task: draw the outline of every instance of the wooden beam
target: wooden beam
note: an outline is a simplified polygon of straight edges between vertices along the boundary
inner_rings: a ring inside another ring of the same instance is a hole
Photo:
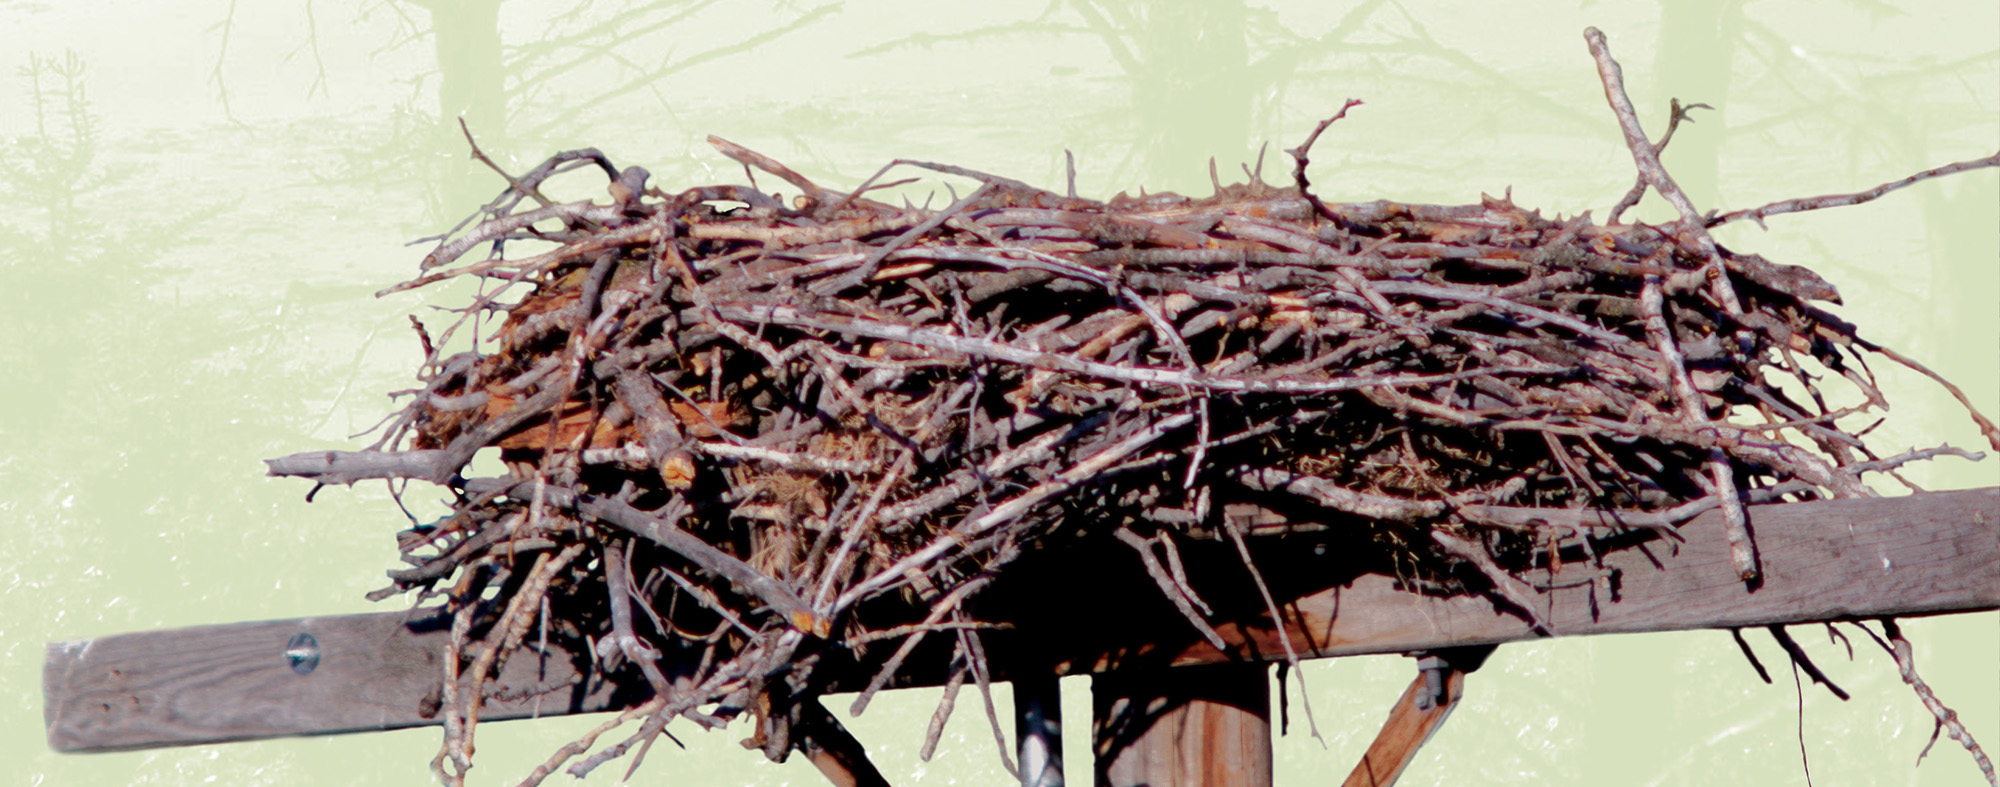
[[[1451,672],[1446,679],[1444,703],[1418,708],[1418,698],[1428,691],[1425,676],[1420,674],[1406,689],[1392,709],[1377,737],[1341,787],[1393,787],[1421,747],[1441,726],[1463,697],[1466,675],[1461,672]]]
[[[1575,563],[1561,573],[1535,572],[1538,612],[1562,636],[1727,628],[1894,616],[1903,617],[2000,609],[2000,487],[1900,497],[1751,506],[1751,524],[1763,571],[1761,585],[1747,588],[1733,568],[1720,510],[1702,515],[1680,528],[1684,543],[1651,538],[1603,555],[1601,573]],[[1017,626],[1007,637],[994,636],[988,652],[1003,663],[1014,641],[1062,642],[1069,649],[1057,663],[1069,674],[1097,673],[1133,665],[1173,666],[1285,658],[1282,642],[1245,576],[1232,583],[1204,582],[1204,575],[1224,575],[1234,553],[1196,565],[1199,555],[1182,546],[1194,586],[1226,622],[1214,626],[1230,647],[1219,651],[1196,634],[1137,567],[1123,577],[1102,556],[1076,573],[1094,584],[1090,594],[1044,579],[1053,594],[1094,599],[1093,605],[1055,604],[1038,616],[999,616]],[[1397,579],[1376,572],[1342,577],[1334,554],[1314,559],[1312,541],[1287,538],[1252,547],[1260,566],[1279,596],[1292,646],[1302,658],[1409,652],[1541,638],[1524,614],[1482,595],[1424,595],[1403,589]],[[1597,515],[1570,511],[1549,511],[1546,520],[1559,524]],[[1303,589],[1296,583],[1315,577],[1332,579]]]
[[[1413,760],[1418,751],[1438,730],[1463,698],[1468,674],[1482,665],[1495,646],[1475,646],[1429,655],[1419,661],[1419,673],[1393,706],[1382,728],[1341,787],[1392,787]]]
[[[50,746],[59,751],[100,751],[299,735],[364,732],[434,724],[442,687],[440,661],[449,638],[448,620],[399,612],[242,623],[125,634],[48,645],[44,664],[45,724]],[[510,659],[496,682],[506,693],[486,701],[482,721],[619,709],[647,698],[638,690],[598,681],[586,682],[566,657],[541,659],[525,652]]]
[[[1265,663],[1245,663],[1162,670],[1121,670],[1092,679],[1095,784],[1099,787],[1270,787],[1273,783],[1269,685]]]
[[[49,645],[44,668],[45,720],[50,745],[63,752],[196,744],[277,736],[356,732],[433,724],[445,631],[441,622],[396,612],[131,633]],[[1682,527],[1685,543],[1653,541],[1604,555],[1604,580],[1542,592],[1542,615],[1564,636],[1727,627],[2000,609],[2000,487],[1909,496],[1752,507],[1750,515],[1764,573],[1763,586],[1747,590],[1732,569],[1719,513],[1712,512]],[[1216,609],[1227,650],[1204,643],[1161,595],[1129,550],[1074,556],[1073,570],[1038,572],[1032,587],[997,585],[978,600],[983,619],[1015,622],[1015,630],[990,633],[988,652],[999,675],[1056,663],[1068,674],[1284,658],[1280,640],[1250,582],[1224,545],[1201,542],[1183,548],[1193,584]],[[1393,578],[1344,566],[1336,549],[1313,555],[1337,529],[1253,540],[1253,549],[1285,612],[1285,629],[1302,657],[1405,652],[1537,638],[1524,617],[1481,596],[1428,596],[1402,590]],[[641,682],[622,684],[580,677],[569,657],[522,654],[510,659],[481,718],[503,719],[627,708],[650,694]],[[898,686],[936,685],[944,675],[914,662]],[[856,688],[874,672],[870,663],[833,676],[836,687]],[[317,657],[306,670],[305,648],[291,647],[298,634],[313,636]],[[1559,584],[1586,578],[1585,566],[1575,565],[1552,578]],[[1583,514],[1549,511],[1549,522]]]
[[[800,717],[792,733],[797,739],[797,747],[834,787],[889,787],[889,783],[867,755],[865,747],[815,698],[800,703]]]

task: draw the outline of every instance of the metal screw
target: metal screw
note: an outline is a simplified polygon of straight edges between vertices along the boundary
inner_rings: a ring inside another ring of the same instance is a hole
[[[292,671],[299,675],[305,675],[314,671],[319,663],[321,652],[316,639],[308,633],[301,632],[290,639],[284,652],[284,656]]]

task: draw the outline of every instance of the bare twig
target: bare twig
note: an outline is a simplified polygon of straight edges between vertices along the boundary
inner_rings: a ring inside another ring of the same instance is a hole
[[[1681,230],[1692,238],[1692,245],[1707,265],[1704,272],[1718,301],[1732,314],[1740,314],[1742,310],[1715,242],[1708,234],[1700,214],[1686,195],[1666,172],[1653,145],[1648,142],[1631,103],[1624,91],[1621,68],[1611,56],[1603,34],[1593,27],[1585,29],[1585,37],[1596,62],[1607,100],[1613,109],[1642,178],[1678,212],[1682,219]]]
[[[1916,673],[1912,646],[1902,635],[1897,622],[1892,618],[1881,619],[1888,642],[1883,644],[1895,660],[1903,681],[1913,689],[1926,708],[1933,716],[1939,729],[1943,730],[1950,738],[1962,744],[1974,759],[1980,771],[1992,787],[2000,787],[2000,778],[1992,761],[1959,720],[1956,713],[1937,698],[1934,691]]]
[[[1194,609],[1199,603],[1206,612],[1206,607],[1194,593],[1192,589],[1166,571],[1152,551],[1152,540],[1141,537],[1126,527],[1114,531],[1114,536],[1138,552],[1143,565],[1159,586],[1162,592],[1206,640],[1219,651],[1228,651],[1228,645],[1209,623]]]
[[[1670,118],[1668,128],[1659,141],[1653,145],[1653,152],[1656,157],[1663,153],[1681,122],[1693,122],[1692,117],[1688,114],[1689,110],[1701,108],[1714,110],[1712,106],[1700,102],[1684,106],[1676,98],[1670,100]],[[1614,205],[1607,218],[1607,224],[1617,224],[1624,212],[1634,206],[1642,199],[1647,183],[1644,177],[1640,177],[1631,190]]]
[[[1744,219],[1755,221],[1762,227],[1762,219],[1775,215],[1862,204],[1883,196],[1890,192],[1925,180],[1976,169],[2000,166],[2000,151],[1991,156],[1957,162],[1928,170],[1860,192],[1777,201],[1757,208],[1730,212],[1708,219],[1705,226],[1713,227]]]
[[[1323,201],[1311,191],[1306,172],[1309,162],[1309,155],[1311,148],[1323,131],[1333,123],[1343,118],[1350,109],[1365,102],[1357,99],[1347,99],[1340,110],[1331,117],[1318,123],[1315,128],[1298,147],[1286,150],[1296,161],[1292,176],[1301,194],[1311,205],[1316,215],[1338,223],[1343,220],[1327,207]],[[1261,169],[1261,152],[1258,167]]]
[[[1774,624],[1766,627],[1772,636],[1786,652],[1794,665],[1804,670],[1815,682],[1826,686],[1830,693],[1844,701],[1850,699],[1848,693],[1832,682],[1811,660],[1797,643],[1791,638],[1782,625]]]

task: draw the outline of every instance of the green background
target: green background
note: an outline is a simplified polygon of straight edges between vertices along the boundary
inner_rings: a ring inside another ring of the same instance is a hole
[[[1579,33],[1589,24],[1605,29],[1655,136],[1669,96],[1714,104],[1665,156],[1699,205],[1729,209],[1867,186],[2000,148],[2000,3],[1973,2],[1351,3],[596,3],[500,1],[0,3],[0,505],[0,784],[425,784],[438,732],[425,730],[84,756],[52,754],[41,737],[40,667],[44,643],[133,630],[386,609],[361,599],[391,563],[400,516],[379,487],[329,490],[307,506],[304,483],[263,478],[259,458],[341,446],[391,409],[383,393],[410,386],[418,349],[404,316],[456,297],[445,289],[373,299],[372,292],[414,274],[421,251],[402,244],[446,227],[500,184],[468,163],[450,118],[464,114],[489,150],[518,172],[555,150],[593,145],[672,188],[741,178],[701,140],[712,132],[772,155],[834,188],[850,188],[891,157],[949,162],[1059,187],[1064,149],[1077,153],[1079,190],[1097,197],[1141,187],[1206,194],[1209,154],[1228,177],[1268,139],[1274,181],[1291,167],[1279,154],[1349,96],[1366,100],[1315,149],[1313,179],[1328,199],[1468,202],[1502,192],[1549,213],[1604,212],[1634,177]],[[1803,784],[1795,692],[1758,682],[1725,633],[1693,632],[1508,645],[1471,682],[1468,700],[1413,764],[1405,784]],[[1909,189],[1870,205],[1729,228],[1725,244],[1820,271],[1846,294],[1845,317],[1959,382],[1987,413],[2000,412],[2000,177],[1987,170]],[[1947,740],[1913,768],[1932,723],[1881,652],[1860,636],[1852,660],[1820,630],[1797,631],[1810,653],[1856,696],[1845,704],[1807,685],[1802,732],[1817,784],[1971,784],[1979,779],[1967,755]],[[1413,671],[1407,658],[1377,657],[1312,663],[1304,683],[1327,745],[1294,729],[1277,743],[1279,785],[1337,784]],[[962,704],[931,764],[914,758],[935,691],[887,695],[851,725],[896,783],[1004,784],[977,703]],[[1911,622],[1921,671],[1988,746],[2000,745],[2000,614]],[[634,784],[820,784],[802,761],[774,766],[734,745],[743,734],[676,728],[691,749],[655,748]],[[1885,453],[1944,442],[1981,447],[1961,410],[1934,386],[1878,364],[1896,409],[1870,439]],[[482,725],[474,783],[510,784],[594,718]],[[2000,462],[1942,461],[1908,475],[1931,489],[2000,484]],[[1065,681],[1072,781],[1086,783],[1087,679]],[[573,198],[602,190],[587,176],[570,183]],[[1764,635],[1754,635],[1767,664],[1782,658]]]

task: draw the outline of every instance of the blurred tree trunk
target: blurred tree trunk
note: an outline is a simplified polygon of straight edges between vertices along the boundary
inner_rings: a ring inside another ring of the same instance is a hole
[[[417,0],[415,4],[429,11],[439,73],[439,122],[435,153],[454,162],[444,172],[441,197],[445,216],[460,215],[487,201],[497,189],[485,177],[483,168],[466,159],[467,148],[457,125],[461,117],[489,153],[505,150],[506,120],[505,71],[499,22],[500,0]]]
[[[1648,134],[1656,140],[1666,131],[1666,114],[1670,101],[1677,98],[1684,104],[1706,103],[1715,109],[1694,111],[1694,126],[1681,128],[1663,157],[1669,171],[1698,208],[1705,210],[1719,206],[1719,152],[1725,136],[1733,56],[1742,33],[1742,0],[1670,0],[1662,2],[1661,41],[1652,71],[1657,88],[1651,106],[1641,107],[1642,116],[1660,119],[1648,127]]]
[[[1244,86],[1249,74],[1249,54],[1246,39],[1247,7],[1241,2],[1221,3],[1192,0],[1148,0],[1131,9],[1138,18],[1131,27],[1134,49],[1127,67],[1132,83],[1133,103],[1140,124],[1137,145],[1140,178],[1150,190],[1173,190],[1206,195],[1206,163],[1212,155],[1223,172],[1235,169],[1234,163],[1247,157],[1253,90]]]

